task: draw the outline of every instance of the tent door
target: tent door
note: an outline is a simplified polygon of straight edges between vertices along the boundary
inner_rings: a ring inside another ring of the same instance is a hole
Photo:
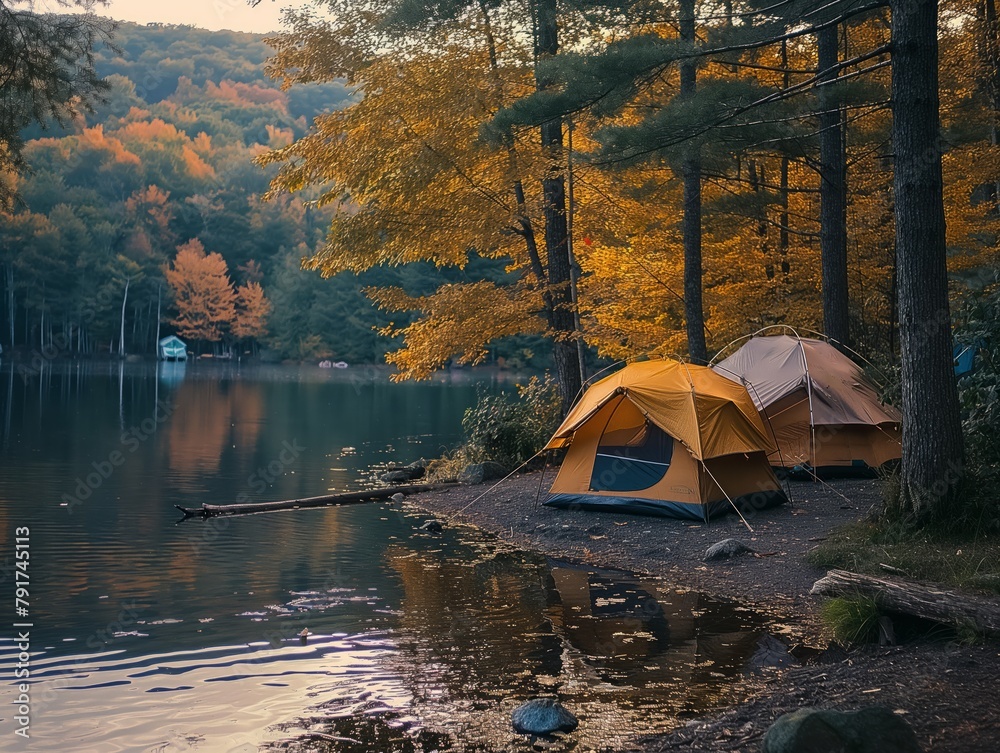
[[[626,492],[647,489],[662,481],[670,466],[674,440],[661,429],[647,420],[641,426],[625,431],[605,431],[601,438],[595,458],[589,486],[590,491]]]

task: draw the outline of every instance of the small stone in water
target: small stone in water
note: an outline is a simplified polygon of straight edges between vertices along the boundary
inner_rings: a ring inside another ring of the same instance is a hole
[[[545,735],[560,731],[565,732],[571,732],[578,726],[578,722],[574,715],[567,710],[556,700],[548,698],[535,698],[524,704],[514,711],[512,715],[512,723],[516,732],[523,734]]]

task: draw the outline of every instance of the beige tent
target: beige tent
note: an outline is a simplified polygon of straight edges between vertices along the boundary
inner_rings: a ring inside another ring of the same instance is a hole
[[[769,424],[778,447],[778,453],[771,456],[771,465],[788,469],[804,469],[813,473],[828,473],[849,470],[868,472],[901,457],[900,413],[892,406],[883,404],[876,391],[859,366],[829,343],[820,340],[787,335],[751,337],[738,351],[711,367],[719,373],[746,386],[751,396]]]
[[[568,448],[546,504],[550,506],[628,511],[702,520],[740,506],[764,507],[786,501],[766,458],[775,448],[759,414],[744,387],[722,377],[706,367],[671,361],[650,361],[629,364],[620,371],[593,384],[572,409],[547,445],[549,449]]]

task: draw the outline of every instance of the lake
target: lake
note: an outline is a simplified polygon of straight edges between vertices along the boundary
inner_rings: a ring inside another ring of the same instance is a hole
[[[15,737],[18,687],[7,669],[0,690],[1,749],[36,751],[202,751],[226,753],[269,749],[315,729],[359,742],[338,744],[344,751],[506,751],[532,748],[508,726],[511,709],[534,694],[555,693],[581,717],[581,728],[559,749],[614,749],[633,730],[666,730],[690,713],[725,702],[765,627],[763,618],[734,604],[674,588],[658,579],[574,566],[510,547],[469,527],[448,527],[441,535],[418,530],[429,515],[390,502],[185,522],[173,506],[282,499],[364,488],[385,464],[433,457],[460,441],[462,415],[480,390],[498,390],[499,378],[456,372],[427,383],[391,384],[384,369],[246,366],[233,363],[158,364],[57,363],[28,368],[0,363],[0,582],[8,592],[0,622],[0,658],[5,668],[17,665],[19,650],[14,638],[15,540],[27,526],[30,645],[30,740]]]

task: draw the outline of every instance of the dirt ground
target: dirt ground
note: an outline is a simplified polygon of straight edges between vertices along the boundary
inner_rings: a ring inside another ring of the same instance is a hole
[[[543,496],[554,474],[551,469],[544,478],[537,472],[514,477],[493,488],[488,485],[452,488],[408,497],[406,503],[434,513],[446,524],[472,524],[521,547],[566,560],[663,576],[679,586],[733,599],[785,621],[793,638],[820,648],[829,642],[818,616],[819,599],[808,594],[811,586],[825,572],[809,565],[804,556],[833,530],[866,514],[879,499],[877,481],[844,480],[823,484],[791,482],[793,504],[757,513],[747,520],[752,532],[733,514],[706,525],[654,517],[553,509],[535,503],[540,488]],[[851,710],[872,705],[886,706],[908,720],[925,750],[943,753],[994,753],[1000,749],[1000,697],[995,686],[1000,677],[1000,644],[968,646],[942,640],[916,644],[845,651],[835,647],[806,664],[751,680],[740,691],[746,702],[691,722],[667,735],[637,739],[632,750],[648,753],[663,751],[754,751],[771,723],[783,713],[807,706]],[[740,539],[759,554],[711,564],[702,561],[707,546],[729,537]]]

